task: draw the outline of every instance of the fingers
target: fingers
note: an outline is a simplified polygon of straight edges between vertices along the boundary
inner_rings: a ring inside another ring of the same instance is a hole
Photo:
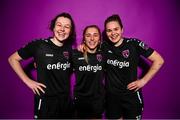
[[[34,68],[37,68],[37,64],[34,62],[33,66],[34,64]]]
[[[137,88],[136,87],[135,92],[139,90],[141,88]]]
[[[81,44],[77,47],[78,51],[83,52],[84,52],[84,44]]]
[[[39,90],[36,88],[34,88],[35,92],[40,96]]]
[[[127,89],[131,89],[135,87],[137,85],[135,84],[137,83],[133,82],[129,84],[128,83]]]
[[[133,83],[128,84],[127,89],[132,90],[133,90],[137,91],[139,88],[136,82],[131,82]]]
[[[38,86],[32,89],[34,94],[38,94],[40,96],[40,91],[42,92],[45,93],[45,91],[40,86]],[[39,90],[41,90],[39,91]]]
[[[36,93],[34,89],[33,88],[32,90],[35,95]]]
[[[130,87],[127,89],[132,90],[139,88],[135,85],[135,86]]]
[[[36,87],[42,92],[45,93],[45,91],[39,86]]]
[[[39,95],[40,97],[40,90],[42,93],[46,93],[45,92],[43,89],[47,87],[43,84],[41,83],[36,83],[32,90],[33,90],[33,93]]]
[[[40,83],[38,83],[38,85],[43,87],[46,88],[46,86],[44,84]]]

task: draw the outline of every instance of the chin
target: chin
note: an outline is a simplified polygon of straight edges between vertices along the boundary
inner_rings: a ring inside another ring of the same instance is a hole
[[[67,39],[68,38],[59,38],[59,41],[63,42],[63,41]]]
[[[93,50],[97,47],[90,47],[91,50]]]
[[[111,40],[112,43],[116,43],[118,41],[114,40]]]

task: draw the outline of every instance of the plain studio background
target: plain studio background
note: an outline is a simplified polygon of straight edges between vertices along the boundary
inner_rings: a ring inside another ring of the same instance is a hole
[[[109,16],[116,13],[120,15],[122,19],[124,27],[124,35],[128,37],[134,37],[139,38],[158,51],[165,59],[165,64],[156,76],[145,86],[143,90],[145,105],[143,118],[180,118],[180,102],[179,86],[180,82],[178,73],[179,71],[179,49],[178,51],[180,37],[179,30],[179,6],[178,0],[153,0],[149,1],[141,0],[71,0],[31,0],[27,1],[21,0],[0,0],[0,52],[1,50],[0,59],[0,118],[33,118],[33,94],[18,77],[10,67],[7,60],[10,55],[16,50],[28,42],[36,38],[46,38],[52,34],[48,28],[50,21],[56,14],[63,12],[69,12],[72,16],[75,22],[77,34],[77,43],[80,43],[82,39],[82,32],[85,26],[92,24],[98,25],[103,31],[104,20]],[[24,66],[27,71],[35,76],[35,71],[28,71],[33,66],[26,64],[29,62],[24,62]],[[72,77],[72,81],[74,81],[74,77]]]

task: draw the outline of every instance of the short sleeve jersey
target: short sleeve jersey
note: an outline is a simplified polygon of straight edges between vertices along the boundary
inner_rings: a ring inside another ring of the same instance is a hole
[[[61,94],[69,94],[70,86],[70,78],[71,68],[70,70],[71,64],[70,65],[71,54],[72,50],[70,46],[62,45],[64,46],[60,47],[56,46],[48,37],[48,39],[42,40],[36,40],[29,43],[25,46],[24,47],[19,49],[18,52],[18,53],[23,59],[27,59],[31,57],[33,57],[36,63],[37,67],[37,81],[45,85],[46,85],[45,94],[42,95],[49,96]]]
[[[104,48],[102,48],[104,52],[107,59],[106,62],[107,75],[106,76],[106,86],[107,92],[114,94],[127,94],[132,92],[127,89],[127,85],[132,82],[136,80],[137,80],[137,69],[139,61],[140,56],[148,57],[152,54],[154,50],[147,45],[143,42],[137,39],[133,38],[124,38],[122,43],[119,47],[111,46],[108,43],[104,42],[102,46]]]
[[[103,81],[104,77],[103,73],[104,74],[103,70],[104,68],[104,63],[103,56],[101,52],[97,52],[92,54],[93,53],[87,53],[88,59],[88,63],[86,62],[82,52],[80,52],[76,50],[74,50],[73,53],[73,66],[75,73],[76,80],[75,85],[75,96],[88,97],[95,97],[102,96],[104,92]]]

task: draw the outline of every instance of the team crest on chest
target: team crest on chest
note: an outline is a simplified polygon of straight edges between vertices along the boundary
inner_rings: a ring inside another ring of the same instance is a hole
[[[96,57],[99,62],[103,61],[102,60],[102,55],[101,54],[97,54]]]
[[[122,51],[122,54],[124,58],[128,58],[130,53],[129,54],[129,50],[126,50]]]
[[[69,52],[68,51],[64,51],[63,54],[66,59],[69,59]]]

